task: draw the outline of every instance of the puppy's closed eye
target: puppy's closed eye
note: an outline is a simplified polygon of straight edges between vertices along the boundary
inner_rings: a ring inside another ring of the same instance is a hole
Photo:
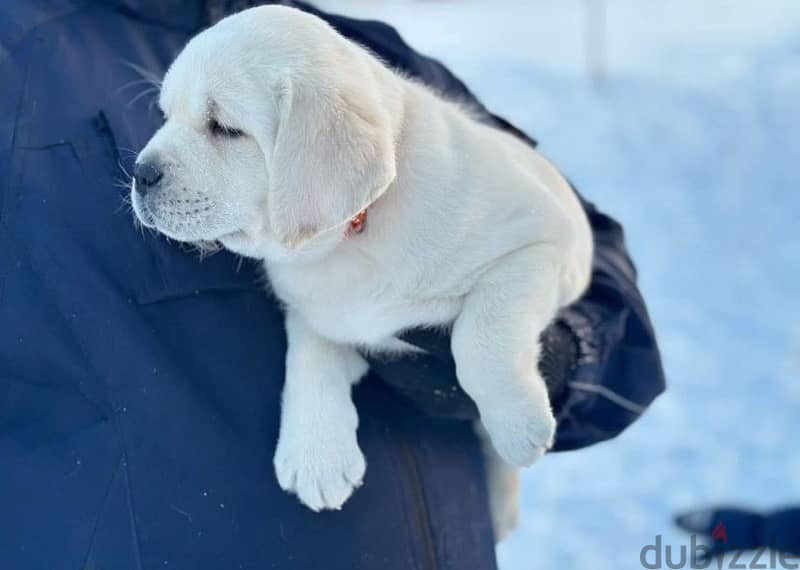
[[[244,131],[221,124],[215,119],[211,119],[208,124],[208,128],[212,136],[222,138],[239,138],[245,136]]]

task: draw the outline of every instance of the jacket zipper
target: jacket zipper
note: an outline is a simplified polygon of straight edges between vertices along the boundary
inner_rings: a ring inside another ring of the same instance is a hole
[[[430,515],[418,466],[414,453],[410,446],[404,442],[399,443],[409,476],[411,498],[416,515],[422,549],[422,569],[427,570],[437,570],[438,566],[436,554],[430,522]]]

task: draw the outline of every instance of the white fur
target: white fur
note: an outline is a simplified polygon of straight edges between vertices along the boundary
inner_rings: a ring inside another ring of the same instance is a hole
[[[555,424],[544,382],[538,373],[539,335],[562,306],[575,300],[588,284],[592,251],[591,233],[584,213],[572,190],[550,163],[519,139],[481,123],[461,107],[387,68],[371,54],[340,36],[322,20],[290,8],[273,6],[250,9],[228,18],[191,40],[164,78],[160,102],[167,121],[140,154],[138,161],[157,160],[165,166],[164,182],[143,200],[133,191],[134,209],[143,223],[181,241],[218,241],[234,252],[264,260],[275,293],[286,305],[289,347],[280,436],[274,463],[279,483],[312,509],[340,508],[360,482],[366,466],[355,436],[358,419],[349,391],[368,368],[357,349],[403,349],[395,334],[411,327],[453,324],[452,345],[459,381],[478,406],[483,425],[500,457],[511,465],[528,466],[552,446]],[[516,475],[487,452],[493,511],[499,533],[516,521]],[[351,217],[369,205],[366,232],[346,237]],[[238,138],[214,137],[209,130],[210,118],[246,134]]]

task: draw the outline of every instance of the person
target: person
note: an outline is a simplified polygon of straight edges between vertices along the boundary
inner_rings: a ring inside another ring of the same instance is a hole
[[[457,386],[446,332],[409,331],[404,338],[427,351],[422,358],[372,361],[372,372],[353,394],[361,417],[358,438],[369,464],[365,481],[341,511],[313,513],[277,487],[271,463],[277,436],[285,347],[282,314],[254,265],[222,251],[207,257],[137,229],[122,202],[134,156],[162,122],[152,103],[158,79],[190,36],[227,14],[255,3],[220,0],[6,0],[0,7],[0,479],[0,568],[125,570],[241,568],[490,569],[496,566],[481,450],[472,427],[475,407]],[[580,448],[615,436],[637,418],[665,386],[657,346],[619,224],[586,203],[596,240],[593,280],[588,293],[544,333],[542,366],[559,422],[555,451]],[[482,108],[466,87],[440,63],[414,52],[389,25],[330,15],[298,2],[292,4],[328,20],[339,32],[373,50],[388,63],[451,95],[473,102],[488,121],[536,144],[513,126]]]
[[[718,506],[691,510],[675,516],[675,523],[679,528],[702,538],[704,548],[698,548],[693,561],[696,567],[710,568],[714,561],[728,555],[736,556],[737,561],[742,552],[751,552],[761,560],[753,559],[750,567],[779,568],[800,568],[800,506],[786,506],[768,511],[759,511],[743,507],[725,506]],[[771,552],[765,553],[768,548]]]

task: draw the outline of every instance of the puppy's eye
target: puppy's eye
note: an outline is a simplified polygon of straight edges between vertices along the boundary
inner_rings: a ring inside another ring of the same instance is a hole
[[[216,137],[237,138],[244,136],[244,132],[240,130],[236,129],[220,124],[216,119],[212,119],[209,123],[208,127],[211,134]]]

